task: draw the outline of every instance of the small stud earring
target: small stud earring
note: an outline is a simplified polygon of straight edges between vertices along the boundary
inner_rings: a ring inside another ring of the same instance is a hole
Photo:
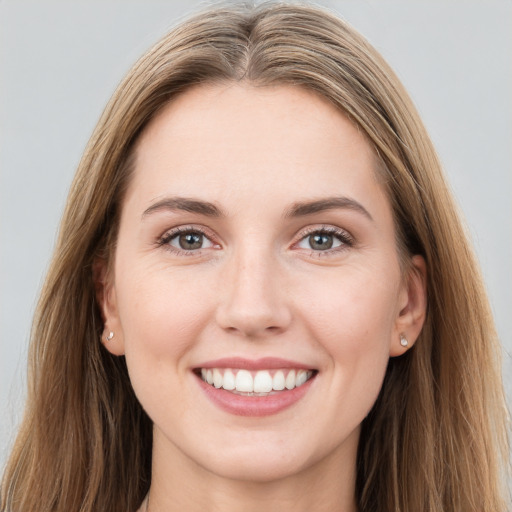
[[[110,331],[109,335],[105,337],[107,342],[111,341],[114,336],[114,332]]]
[[[406,347],[408,346],[408,341],[405,337],[405,336],[401,334],[400,337],[400,342],[401,346]]]

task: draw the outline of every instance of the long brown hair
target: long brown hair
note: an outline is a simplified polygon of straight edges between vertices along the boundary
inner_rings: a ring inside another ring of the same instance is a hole
[[[244,5],[221,7],[199,14],[177,27],[136,63],[111,99],[85,151],[71,189],[52,263],[42,292],[32,331],[28,395],[25,416],[2,483],[1,512],[135,511],[150,486],[152,431],[151,422],[134,396],[123,357],[113,357],[98,341],[104,325],[95,297],[93,263],[98,258],[109,258],[115,248],[120,206],[133,169],[132,149],[139,134],[157,111],[188,87],[205,82],[246,80],[257,86],[284,84],[307,88],[328,99],[363,131],[381,159],[380,172],[394,211],[398,246],[404,260],[414,254],[424,255],[428,270],[428,312],[425,326],[414,347],[402,357],[390,360],[380,396],[362,427],[357,465],[357,501],[361,512],[447,512],[504,511],[508,450],[506,410],[500,375],[500,350],[482,280],[429,137],[402,85],[377,52],[355,31],[333,15],[313,7],[269,3],[255,8]]]

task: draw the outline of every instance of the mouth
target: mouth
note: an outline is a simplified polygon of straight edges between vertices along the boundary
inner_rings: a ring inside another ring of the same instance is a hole
[[[283,392],[290,391],[303,386],[315,376],[317,372],[316,370],[308,370],[301,368],[273,368],[254,370],[239,368],[210,367],[208,368],[197,368],[193,371],[202,381],[215,388],[224,390],[236,395],[256,397],[263,397],[275,395]]]
[[[211,403],[223,411],[236,416],[255,417],[269,416],[277,414],[302,402],[314,386],[319,371],[313,368],[309,368],[304,364],[284,359],[269,357],[253,360],[236,357],[208,361],[192,369],[200,388]]]

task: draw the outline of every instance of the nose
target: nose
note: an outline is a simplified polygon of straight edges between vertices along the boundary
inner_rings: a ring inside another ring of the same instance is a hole
[[[237,255],[223,274],[219,292],[220,301],[217,310],[217,323],[223,330],[245,337],[254,339],[284,332],[289,327],[292,317],[291,311],[282,272],[277,262],[267,255],[259,253]]]

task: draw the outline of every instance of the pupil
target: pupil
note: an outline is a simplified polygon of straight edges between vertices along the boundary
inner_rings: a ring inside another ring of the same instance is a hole
[[[316,235],[311,235],[309,241],[310,241],[310,245],[313,249],[326,250],[331,248],[333,244],[333,239],[332,235],[322,234],[314,234]]]
[[[179,244],[182,249],[188,250],[201,248],[202,244],[203,235],[195,233],[188,233],[180,235],[179,240]]]

